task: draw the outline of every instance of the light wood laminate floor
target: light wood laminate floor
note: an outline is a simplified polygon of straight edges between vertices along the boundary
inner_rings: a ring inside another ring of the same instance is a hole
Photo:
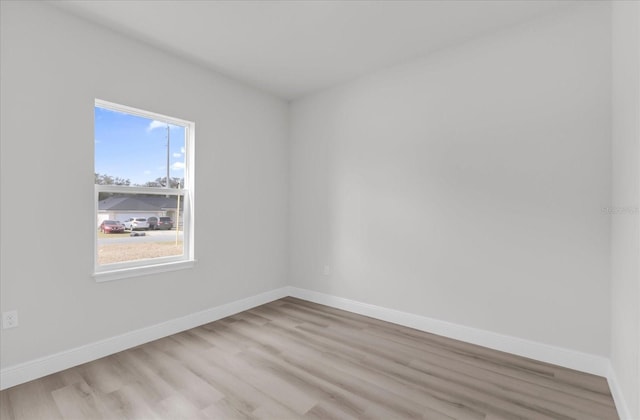
[[[285,419],[307,418],[330,419],[374,418],[379,419],[425,418],[430,419],[618,419],[606,379],[472,345],[293,298],[285,298],[215,322],[155,341],[0,392],[0,416],[1,420],[18,419],[199,419],[203,418],[238,419],[254,418]]]

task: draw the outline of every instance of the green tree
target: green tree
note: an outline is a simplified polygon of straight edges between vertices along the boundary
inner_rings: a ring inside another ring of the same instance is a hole
[[[149,181],[140,186],[149,187],[164,187],[166,184],[166,177],[160,177],[162,178],[157,178],[153,181]],[[184,178],[178,178],[170,177],[170,188],[179,188],[184,186]]]
[[[131,185],[131,181],[128,179],[118,177],[114,177],[107,174],[94,173],[95,179],[95,184],[100,185],[116,185],[127,186]]]

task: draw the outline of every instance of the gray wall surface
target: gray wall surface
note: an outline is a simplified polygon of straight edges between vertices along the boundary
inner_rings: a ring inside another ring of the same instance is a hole
[[[640,227],[638,210],[640,206],[640,22],[640,2],[613,2],[613,33],[613,101],[612,105],[613,125],[612,133],[613,157],[612,242],[612,320],[611,357],[613,366],[633,418],[640,418]]]
[[[444,50],[427,58],[378,72],[292,102],[290,201],[291,205],[290,282],[299,287],[504,334],[599,355],[609,354],[610,316],[610,217],[601,210],[611,202],[611,125],[610,10],[606,3],[547,17]]]
[[[287,259],[287,103],[71,16],[45,4],[34,2],[2,2],[0,47],[2,51],[1,70],[1,310],[18,309],[20,327],[2,331],[0,352],[3,368],[192,313],[286,285]],[[188,120],[196,123],[196,268],[187,270],[96,284],[91,275],[93,268],[93,232],[96,224],[93,209],[94,98],[97,98]]]
[[[5,368],[274,289],[286,284],[610,358],[632,414],[640,418],[640,291],[639,278],[640,230],[637,214],[617,213],[615,209],[640,207],[640,115],[638,70],[640,7],[637,2],[592,3],[497,32],[408,63],[380,71],[289,103],[38,2],[0,2],[0,91],[0,307],[19,310],[20,328],[0,331],[1,368]],[[97,98],[196,122],[196,268],[102,283],[93,280],[93,99]]]

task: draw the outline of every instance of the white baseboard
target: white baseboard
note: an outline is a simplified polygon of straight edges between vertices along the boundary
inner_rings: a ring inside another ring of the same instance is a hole
[[[310,290],[293,287],[288,287],[288,295],[313,302],[405,326],[419,330],[505,352],[607,378],[619,415],[622,420],[640,420],[632,418],[626,404],[614,371],[608,358],[559,347],[448,322],[423,316],[378,306]]]
[[[621,420],[640,420],[639,418],[635,418],[631,416],[631,412],[627,404],[619,384],[616,373],[611,364],[610,364],[608,373],[607,378],[609,385],[619,416]]]
[[[621,420],[633,420],[626,404],[616,376],[609,359],[599,356],[470,327],[322,293],[310,290],[287,286],[178,318],[24,363],[5,368],[0,371],[0,389],[4,389],[125,350],[130,348],[223,318],[287,296],[291,296],[378,319],[474,344],[605,377],[608,381]]]
[[[23,383],[91,361],[161,338],[205,324],[281,298],[288,295],[288,287],[283,287],[195,313],[92,343],[27,362],[5,368],[0,371],[0,389],[5,389]]]
[[[288,293],[292,296],[390,322],[427,332],[494,349],[573,369],[606,377],[609,370],[609,360],[605,357],[589,354],[506,335],[448,322],[423,316],[386,308],[309,290],[290,287]]]

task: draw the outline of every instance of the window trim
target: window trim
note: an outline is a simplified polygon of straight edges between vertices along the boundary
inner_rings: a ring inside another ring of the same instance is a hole
[[[184,127],[185,131],[185,148],[184,159],[185,167],[183,188],[122,186],[94,184],[94,195],[93,218],[94,222],[93,237],[93,255],[94,262],[92,275],[96,282],[107,281],[189,268],[195,266],[194,241],[195,224],[194,211],[194,163],[195,123],[188,121],[98,99],[95,99],[94,106]],[[108,192],[128,194],[180,195],[183,203],[182,219],[183,223],[183,254],[179,256],[162,257],[102,265],[98,264],[98,230],[95,225],[98,213],[98,200],[100,192]]]

